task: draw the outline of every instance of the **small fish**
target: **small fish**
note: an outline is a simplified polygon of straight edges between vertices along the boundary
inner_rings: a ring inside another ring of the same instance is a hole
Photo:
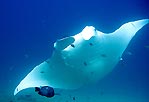
[[[147,45],[143,47],[145,47],[145,48],[149,49],[149,45]]]
[[[53,88],[48,86],[43,86],[41,87],[35,87],[35,92],[38,92],[39,95],[44,96],[50,98],[54,96],[55,95],[59,95],[61,94],[55,93]]]

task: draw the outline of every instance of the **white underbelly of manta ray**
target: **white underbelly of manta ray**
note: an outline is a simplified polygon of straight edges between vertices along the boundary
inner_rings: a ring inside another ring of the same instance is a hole
[[[109,34],[105,34],[97,30],[92,26],[87,26],[78,34],[58,40],[54,44],[55,49],[52,54],[51,58],[50,58],[34,68],[20,83],[16,88],[14,92],[14,96],[15,95],[20,91],[27,88],[45,86],[49,86],[54,88],[67,89],[76,89],[81,87],[89,83],[95,82],[97,81],[106,75],[113,69],[120,59],[123,53],[130,41],[139,29],[140,29],[149,22],[148,18],[141,20],[136,21],[132,22],[129,22],[123,25],[118,29],[114,32]]]

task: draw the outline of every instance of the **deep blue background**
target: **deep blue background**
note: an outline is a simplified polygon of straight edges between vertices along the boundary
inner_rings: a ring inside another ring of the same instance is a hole
[[[82,30],[86,25],[92,25],[99,30],[106,33],[111,32],[117,29],[123,24],[127,22],[136,20],[140,19],[149,18],[149,3],[145,0],[83,0],[1,0],[0,3],[0,70],[0,86],[8,86],[13,91],[15,87],[28,72],[34,67],[51,56],[53,48],[53,44],[57,39],[76,34]],[[133,54],[131,55],[126,51],[124,54],[124,62],[119,64],[120,68],[116,68],[113,72],[113,76],[115,73],[123,79],[128,83],[130,82],[137,85],[141,84],[145,89],[149,91],[148,75],[149,71],[149,48],[144,46],[149,46],[149,24],[143,28],[143,29],[139,31],[129,46],[127,50]],[[13,87],[10,86],[13,85]]]

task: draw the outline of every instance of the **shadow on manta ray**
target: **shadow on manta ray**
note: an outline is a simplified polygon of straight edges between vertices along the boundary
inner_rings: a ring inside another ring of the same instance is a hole
[[[127,47],[132,38],[134,37],[137,31],[138,31],[144,26],[149,23],[149,19],[141,19],[143,20],[139,20],[130,22],[124,24],[118,29],[111,33],[107,34],[97,30],[92,26],[87,26],[79,33],[73,36],[72,36],[57,40],[54,44],[54,46],[55,50],[53,51],[52,56],[45,61],[35,67],[19,84],[16,88],[14,92],[14,96],[15,95],[22,90],[29,88],[35,88],[35,91],[40,95],[47,97],[52,97],[57,94],[55,92],[54,94],[54,89],[63,89],[72,90],[80,88],[88,84],[94,83],[98,81],[111,72],[116,65],[122,58],[121,58],[123,53]]]

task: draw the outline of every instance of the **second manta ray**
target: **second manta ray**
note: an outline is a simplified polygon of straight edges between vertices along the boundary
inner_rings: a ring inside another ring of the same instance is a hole
[[[106,34],[97,30],[92,26],[87,26],[78,34],[58,40],[54,43],[54,47],[55,49],[51,57],[34,68],[20,83],[16,88],[14,92],[14,96],[15,95],[22,90],[28,88],[33,88],[43,86],[48,86],[53,88],[66,89],[76,89],[93,82],[95,82],[102,78],[110,72],[111,72],[121,58],[122,55],[131,40],[138,30],[148,23],[149,23],[149,19],[142,19],[144,20],[132,21],[134,22],[129,22],[123,25],[118,29],[112,33]]]

